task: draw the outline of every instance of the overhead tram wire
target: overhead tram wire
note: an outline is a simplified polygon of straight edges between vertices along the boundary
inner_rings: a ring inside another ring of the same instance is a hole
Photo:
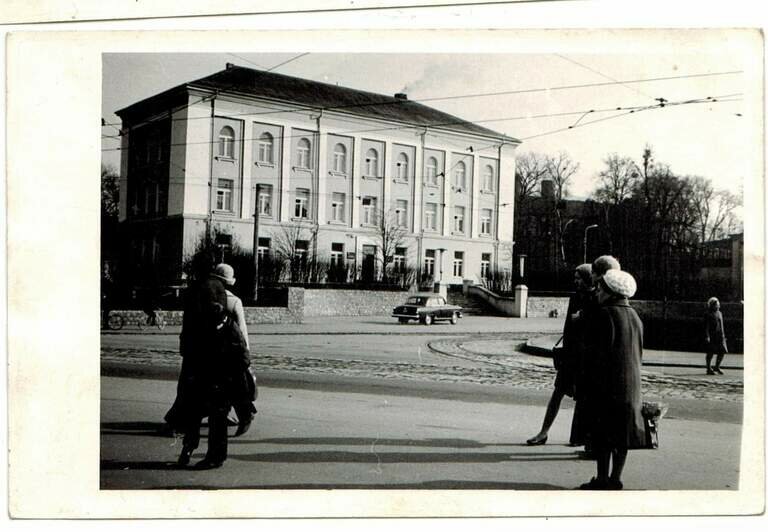
[[[346,104],[332,106],[314,107],[308,106],[301,109],[285,109],[270,111],[235,113],[229,114],[230,117],[239,116],[260,116],[272,114],[304,112],[330,111],[334,110],[367,107],[374,107],[386,105],[397,105],[406,102],[421,103],[425,102],[453,100],[457,99],[520,94],[551,91],[610,86],[620,84],[665,81],[740,74],[744,71],[722,71],[724,72],[707,73],[627,80],[618,80],[614,82],[600,82],[585,84],[557,86],[482,93],[473,93],[458,95],[426,98],[415,100],[393,100],[382,102]],[[209,117],[186,117],[184,118],[171,118],[175,121],[183,121],[197,119],[205,119]],[[103,125],[121,125],[120,123]]]
[[[629,114],[650,108],[708,103],[720,103],[719,98],[727,98],[740,95],[740,93],[696,99],[691,99],[679,102],[667,102],[650,106],[641,106],[625,107],[621,106],[595,110],[564,112],[529,116],[525,115],[520,116],[471,121],[462,119],[449,122],[441,122],[430,124],[405,124],[387,127],[323,132],[322,135],[347,135],[359,133],[367,133],[411,129],[436,128],[469,123],[475,124],[554,117],[580,115],[595,112],[629,111]],[[196,145],[215,144],[219,142],[217,139],[212,141],[184,142],[167,144],[172,147]],[[305,134],[274,135],[274,140],[283,140],[307,136]],[[114,148],[103,148],[102,151],[129,151],[131,148],[116,147]],[[258,139],[248,137],[236,142],[254,141]]]
[[[647,98],[654,99],[654,97],[636,88],[624,83],[593,68],[583,64],[573,59],[558,53],[555,53],[554,55],[583,68],[592,72],[600,76],[620,84],[625,87]]]

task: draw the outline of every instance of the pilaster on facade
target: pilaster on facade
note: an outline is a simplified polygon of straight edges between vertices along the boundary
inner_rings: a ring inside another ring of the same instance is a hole
[[[316,220],[318,225],[327,225],[328,219],[326,215],[327,181],[328,176],[327,163],[327,136],[325,128],[322,124],[322,118],[320,115],[317,119],[317,132],[315,142],[317,149],[316,162],[316,175],[315,180],[316,184],[315,203],[316,208],[315,212]]]
[[[242,185],[241,196],[241,204],[240,215],[241,219],[252,219],[254,214],[259,211],[254,202],[258,200],[254,195],[253,174],[254,160],[252,150],[254,141],[252,139],[248,140],[250,136],[247,132],[253,131],[253,122],[250,120],[245,120],[243,126],[242,159],[242,172],[241,181]]]
[[[361,176],[360,163],[362,155],[362,137],[358,136],[353,136],[353,154],[352,161],[350,165],[351,193],[351,197],[349,203],[349,212],[352,230],[359,229],[360,225],[360,212],[361,202],[360,195],[362,174]]]
[[[452,159],[451,152],[446,148],[439,148],[445,154],[444,157],[441,197],[442,215],[442,236],[447,237],[451,235],[453,217],[452,210],[452,200],[450,192],[450,178],[451,166],[448,165]]]
[[[420,234],[423,229],[424,205],[423,201],[424,183],[424,160],[425,138],[425,133],[419,134],[420,141],[415,153],[414,162],[414,166],[413,206],[412,212],[413,220],[413,230],[415,234]]]
[[[286,124],[283,129],[283,140],[281,143],[281,159],[280,188],[276,196],[279,197],[279,218],[281,223],[290,223],[292,214],[290,202],[290,195],[291,181],[290,183],[292,161],[291,156],[291,148],[292,144],[290,140],[289,128]]]
[[[517,145],[509,144],[501,144],[498,149],[499,170],[498,183],[497,208],[498,215],[497,220],[497,231],[498,239],[503,242],[505,241],[510,243],[513,241],[514,215],[515,151]]]
[[[382,174],[383,184],[383,191],[382,212],[386,217],[392,208],[392,172],[391,170],[392,162],[393,142],[387,139],[384,144],[384,153]]]
[[[480,157],[475,155],[472,159],[472,184],[468,207],[471,214],[471,238],[475,239],[479,238],[480,232],[479,221],[480,202],[479,202],[481,186],[481,181],[482,177],[480,173]]]
[[[130,145],[130,128],[122,130],[121,142],[120,146],[121,152],[120,177],[129,177],[129,156],[124,155],[129,153]],[[128,179],[119,179],[119,204],[118,219],[121,223],[127,219],[128,207]]]

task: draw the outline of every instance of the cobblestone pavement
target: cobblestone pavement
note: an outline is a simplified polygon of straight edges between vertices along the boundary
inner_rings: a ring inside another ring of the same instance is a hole
[[[446,364],[432,364],[370,360],[338,360],[331,356],[323,357],[260,354],[252,359],[253,371],[278,371],[312,373],[330,375],[439,382],[458,382],[475,384],[504,385],[537,390],[545,390],[551,388],[555,374],[551,360],[518,352],[513,346],[522,344],[528,336],[507,333],[494,335],[484,334],[481,338],[471,335],[437,338],[428,343],[430,350],[446,356]],[[713,379],[665,374],[656,367],[654,371],[642,371],[643,391],[645,395],[673,398],[712,400],[739,402],[743,401],[743,383],[740,378],[723,376]],[[125,363],[156,367],[180,367],[180,358],[176,349],[113,347],[101,347],[102,364]],[[507,346],[503,349],[492,349],[491,345]]]

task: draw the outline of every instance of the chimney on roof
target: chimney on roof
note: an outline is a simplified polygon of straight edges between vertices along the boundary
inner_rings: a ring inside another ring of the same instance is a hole
[[[406,93],[396,93],[394,96],[395,99],[402,100],[407,100],[408,98]]]
[[[226,65],[226,69],[228,70],[234,68],[237,66],[232,63],[227,62]]]
[[[543,179],[541,182],[541,197],[544,198],[550,199],[554,198],[555,194],[555,188],[554,181],[550,179]]]

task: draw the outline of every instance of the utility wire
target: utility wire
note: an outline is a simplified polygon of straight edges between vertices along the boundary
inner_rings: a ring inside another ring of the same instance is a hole
[[[555,55],[560,58],[570,62],[590,71],[600,76],[620,84],[625,87],[639,94],[648,98],[653,99],[653,97],[642,91],[638,89],[607,75],[604,74],[592,68],[564,55],[556,53]]]
[[[534,115],[529,116],[525,115],[474,121],[470,122],[462,119],[449,122],[438,122],[430,124],[408,124],[378,128],[372,128],[342,131],[324,132],[320,135],[336,135],[340,136],[353,134],[379,132],[406,129],[419,129],[441,127],[471,123],[475,124],[551,117],[579,115],[595,112],[628,111],[633,112],[643,110],[648,106],[619,107],[582,111],[565,112],[548,114]],[[686,100],[681,102],[670,102],[660,103],[651,107],[658,107],[704,103],[719,103],[718,98],[728,98],[741,94],[737,93],[729,95]],[[219,144],[219,139],[193,142],[170,143],[166,146],[182,146]],[[279,135],[273,137],[274,140],[283,140],[304,137],[311,135],[317,135],[317,132],[309,131],[297,134]],[[102,151],[130,151],[130,147],[116,147],[114,148],[103,148]],[[260,140],[255,138],[250,137],[235,141],[235,143]],[[593,123],[594,121],[585,123]]]
[[[609,86],[618,84],[639,83],[675,80],[739,74],[744,71],[725,71],[723,72],[694,74],[686,75],[628,80],[608,82],[600,82],[585,84],[557,86],[482,93],[470,93],[466,94],[426,98],[415,100],[392,100],[384,102],[345,104],[333,106],[315,107],[308,106],[301,109],[285,109],[269,111],[236,113],[228,114],[228,116],[258,116],[271,114],[326,111],[367,107],[374,107],[386,105],[401,105],[408,102],[417,103],[494,96],[499,96],[540,92]],[[184,121],[196,119],[205,119],[210,117],[185,117],[183,118],[171,118],[172,121]],[[120,125],[123,123],[116,123],[107,125]],[[187,104],[183,109],[193,104]],[[227,89],[219,89],[220,92]]]

